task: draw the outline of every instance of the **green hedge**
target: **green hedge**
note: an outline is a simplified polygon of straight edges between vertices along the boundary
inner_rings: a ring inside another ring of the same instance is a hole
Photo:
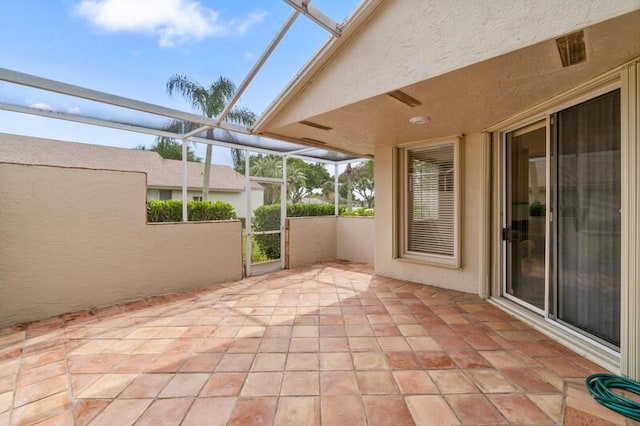
[[[253,231],[268,231],[280,229],[280,214],[281,208],[280,204],[271,204],[258,207],[254,212],[255,217],[252,224]],[[335,214],[334,204],[314,204],[292,203],[287,205],[287,217],[326,216]],[[280,256],[280,234],[272,234],[270,235],[256,235],[255,240],[262,251],[269,259],[278,259]],[[340,207],[340,212],[344,211],[344,207]]]
[[[234,208],[231,204],[221,201],[188,201],[187,208],[189,221],[229,220],[236,217]],[[154,200],[147,200],[147,218],[148,222],[178,222],[182,221],[182,201],[178,200],[166,200],[162,201]]]
[[[339,213],[343,216],[375,216],[375,209],[371,208],[372,209],[369,209],[361,207],[357,207],[359,208],[355,208],[350,212],[346,211]]]

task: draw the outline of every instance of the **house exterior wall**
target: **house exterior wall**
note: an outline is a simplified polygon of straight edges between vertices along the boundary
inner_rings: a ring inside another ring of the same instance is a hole
[[[160,224],[147,225],[145,216],[146,178],[144,173],[21,165],[0,163],[0,326],[46,318],[52,316],[180,290],[189,289],[242,278],[241,223],[237,221]]]
[[[336,240],[337,238],[336,258],[339,259],[370,264],[374,264],[375,256],[375,218],[371,217],[358,217],[340,216],[337,219]]]
[[[393,145],[377,147],[375,155],[376,160],[375,175],[376,199],[375,234],[375,263],[376,273],[384,276],[473,293],[478,293],[480,280],[479,258],[477,254],[480,249],[480,217],[479,213],[482,193],[478,190],[481,180],[482,166],[480,161],[476,161],[482,154],[482,135],[478,133],[465,136],[463,144],[462,172],[461,239],[461,267],[456,269],[400,259],[393,259],[394,237],[394,201],[393,194],[395,190],[393,176],[397,166],[393,164]]]

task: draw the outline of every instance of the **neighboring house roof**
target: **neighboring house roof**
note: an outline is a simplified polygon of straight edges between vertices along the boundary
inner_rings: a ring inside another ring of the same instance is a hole
[[[358,154],[374,154],[375,147],[462,134],[476,133],[627,62],[640,54],[640,0],[599,2],[579,0],[526,2],[527,6],[508,0],[494,0],[490,2],[447,2],[428,0],[387,1],[365,0],[347,21],[341,37],[331,39],[304,67],[266,110],[252,128],[254,133],[301,142],[308,139]],[[563,67],[555,38],[583,29],[587,61],[574,66]],[[399,89],[420,103],[411,105],[387,95]],[[426,116],[432,118],[428,125],[414,126],[408,121],[415,116]]]
[[[86,168],[145,172],[147,176],[147,185],[154,188],[177,189],[182,188],[182,161],[164,159],[156,152],[62,141],[28,137],[9,134],[0,134],[0,161],[4,162]],[[245,177],[229,166],[213,164],[211,169],[210,192],[240,192],[245,190]],[[204,163],[188,162],[188,189],[198,189],[202,187]],[[261,185],[254,183],[253,189],[262,189]]]

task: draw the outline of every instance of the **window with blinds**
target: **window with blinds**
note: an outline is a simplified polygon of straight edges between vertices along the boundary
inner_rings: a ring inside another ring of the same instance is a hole
[[[402,184],[403,210],[401,215],[402,227],[401,257],[458,267],[458,198],[459,194],[458,149],[456,140],[405,149],[402,156]]]

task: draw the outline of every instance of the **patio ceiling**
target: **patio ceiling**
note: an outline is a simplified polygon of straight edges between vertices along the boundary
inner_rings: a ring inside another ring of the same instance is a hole
[[[393,82],[436,68],[439,60],[414,45],[416,40],[407,41],[407,46],[413,46],[413,53],[409,54],[410,48],[397,41],[395,46],[377,46],[375,52],[370,54],[373,35],[364,28],[348,43],[326,55],[308,75],[304,89],[280,99],[281,104],[267,112],[256,125],[256,131],[262,134],[294,140],[309,138],[323,141],[333,148],[344,149],[363,155],[373,155],[375,147],[481,131],[495,124],[640,56],[640,11],[635,11],[583,28],[587,51],[587,61],[563,69],[554,38],[407,85],[393,86]],[[385,75],[363,62],[364,55],[373,55],[379,60],[392,61],[398,69],[406,62],[421,60],[421,70],[405,70],[402,76]],[[401,90],[423,104],[413,107],[408,106],[386,94],[393,90]],[[378,87],[378,96],[356,99],[368,85]],[[431,121],[423,125],[413,125],[408,121],[415,116],[429,116]],[[304,125],[301,121],[309,121],[332,129],[324,130]],[[377,11],[371,20],[372,26],[381,31]],[[342,100],[338,93],[347,93]]]

